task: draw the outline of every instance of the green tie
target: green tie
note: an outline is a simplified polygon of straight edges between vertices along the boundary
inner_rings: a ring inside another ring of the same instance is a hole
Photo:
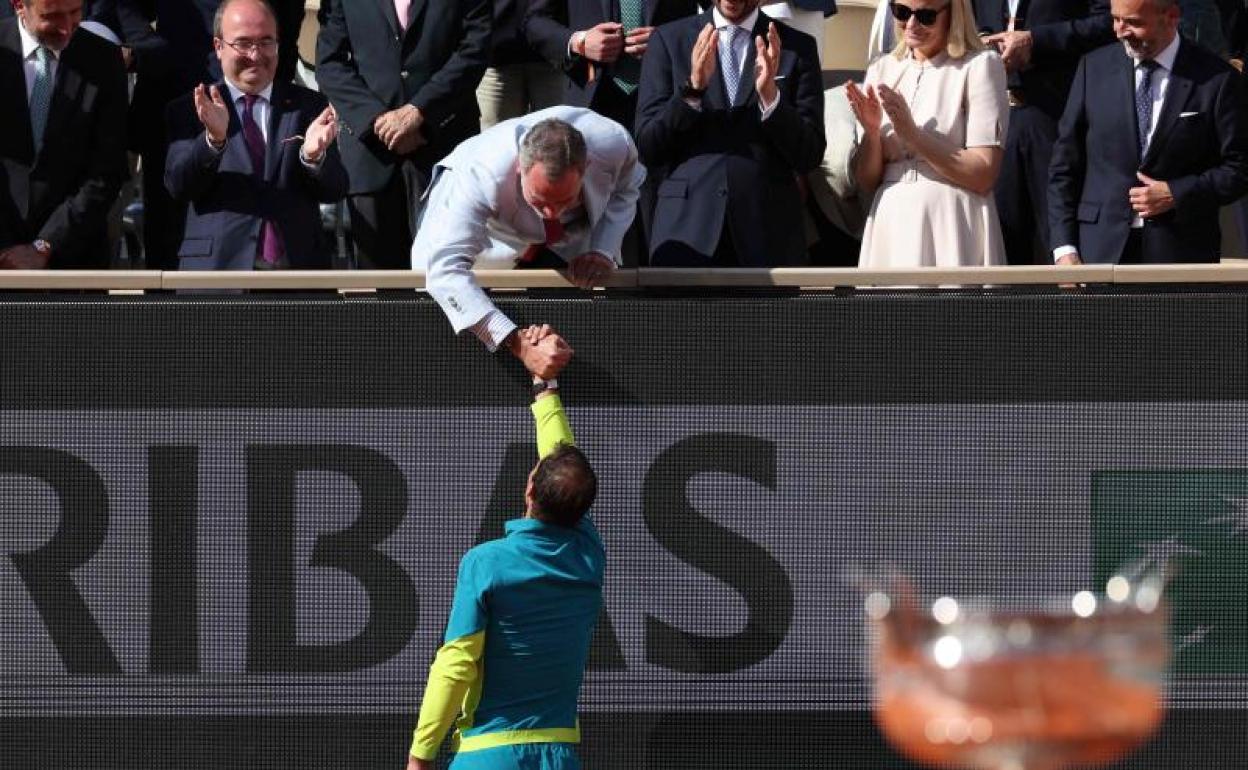
[[[35,76],[32,87],[29,106],[32,130],[36,154],[40,152],[42,145],[50,107],[53,79],[51,73],[51,52],[46,46],[39,46],[36,50],[36,63]]]
[[[615,82],[625,95],[630,95],[638,88],[640,72],[640,60],[626,53],[622,53],[615,63],[613,70]],[[620,20],[625,34],[636,28],[644,26],[644,0],[619,0],[620,10]]]

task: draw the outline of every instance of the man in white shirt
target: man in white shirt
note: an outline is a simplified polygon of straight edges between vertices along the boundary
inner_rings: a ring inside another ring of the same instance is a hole
[[[516,325],[495,306],[473,277],[472,266],[567,268],[570,281],[584,289],[603,284],[620,262],[622,240],[634,217],[639,190],[646,176],[633,143],[624,127],[589,110],[570,107],[554,107],[501,123],[465,142],[436,166],[411,253],[413,268],[427,271],[426,288],[444,310],[456,333],[473,332],[490,351],[506,346],[534,374],[546,378],[566,362],[572,351],[558,335],[551,335],[536,346],[516,334]]]

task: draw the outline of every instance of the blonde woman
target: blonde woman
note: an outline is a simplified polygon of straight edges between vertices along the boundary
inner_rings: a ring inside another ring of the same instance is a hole
[[[862,88],[850,82],[846,93],[859,124],[860,146],[854,173],[863,194],[873,196],[858,263],[864,268],[1003,264],[1005,260],[1001,231],[992,192],[1000,168],[1008,118],[1006,74],[999,56],[979,40],[968,0],[893,0],[891,8],[898,45],[870,65]]]

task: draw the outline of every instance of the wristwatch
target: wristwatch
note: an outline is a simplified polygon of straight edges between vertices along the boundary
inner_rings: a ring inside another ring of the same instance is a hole
[[[558,390],[558,381],[555,379],[544,380],[546,379],[535,378],[532,383],[531,388],[531,395],[535,398],[545,392],[549,391]]]
[[[706,88],[695,88],[692,84],[691,80],[685,80],[680,89],[680,99],[700,99],[705,95]]]

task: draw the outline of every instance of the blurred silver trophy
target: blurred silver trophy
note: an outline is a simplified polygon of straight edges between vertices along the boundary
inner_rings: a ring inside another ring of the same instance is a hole
[[[1162,595],[1164,580],[1162,571],[1141,571],[1135,575],[1119,574],[1108,581],[1104,595],[1081,591],[1044,610],[1007,610],[987,603],[942,597],[921,608],[907,578],[895,573],[869,581],[865,606],[871,627],[875,718],[889,741],[906,756],[927,766],[971,768],[978,770],[1059,770],[1075,766],[1096,767],[1121,757],[1144,742],[1158,727],[1164,715],[1164,682],[1170,658],[1168,611]]]

